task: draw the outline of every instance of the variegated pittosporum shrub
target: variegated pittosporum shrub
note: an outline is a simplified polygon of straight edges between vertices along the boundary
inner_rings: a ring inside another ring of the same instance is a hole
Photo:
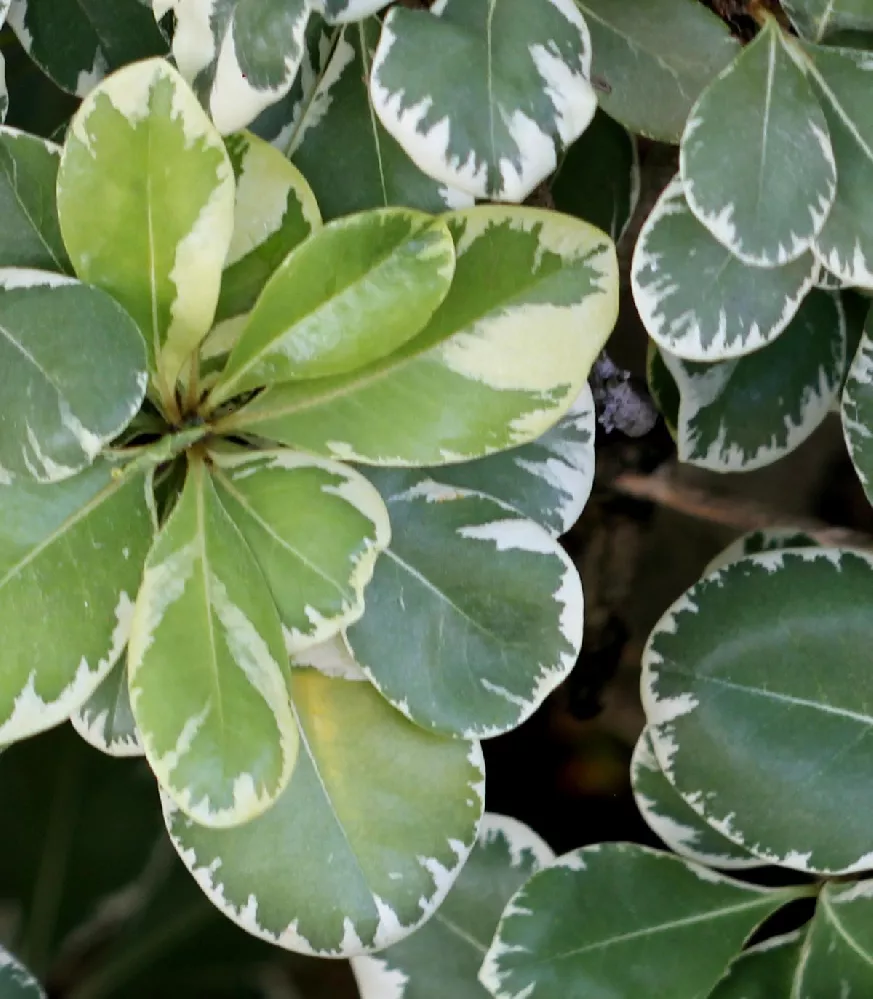
[[[385,948],[425,921],[444,896],[474,843],[484,804],[480,739],[517,727],[571,671],[582,644],[582,592],[577,572],[555,538],[574,522],[591,486],[594,415],[586,378],[617,317],[618,279],[614,244],[605,233],[575,218],[527,208],[480,206],[436,216],[397,207],[361,212],[325,225],[304,177],[279,152],[247,132],[222,138],[178,72],[159,57],[114,72],[89,93],[72,121],[62,149],[11,129],[0,129],[11,230],[0,244],[0,624],[0,744],[19,742],[70,719],[83,738],[111,756],[144,755],[159,785],[166,827],[180,857],[212,902],[250,933],[291,949],[335,956]]]

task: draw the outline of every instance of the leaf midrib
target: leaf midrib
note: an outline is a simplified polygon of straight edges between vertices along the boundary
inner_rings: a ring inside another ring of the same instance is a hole
[[[35,221],[33,216],[19,192],[19,188],[17,184],[18,163],[13,153],[9,152],[12,163],[13,173],[11,177],[7,171],[3,171],[9,183],[10,189],[19,208],[39,240],[42,244],[60,273],[68,273],[62,262],[57,257]],[[3,6],[0,2],[0,27],[3,22]]]

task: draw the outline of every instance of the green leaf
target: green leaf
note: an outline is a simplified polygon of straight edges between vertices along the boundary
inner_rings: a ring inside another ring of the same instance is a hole
[[[569,853],[535,876],[509,901],[479,977],[496,999],[550,999],[590,999],[594,996],[644,996],[648,999],[697,999],[710,993],[726,966],[758,924],[801,892],[792,889],[770,890],[738,882],[678,858],[631,844],[613,843],[589,847]]]
[[[61,722],[89,698],[123,653],[142,568],[153,533],[148,503],[150,484],[141,476],[116,475],[108,462],[99,461],[77,476],[48,486],[19,482],[0,484],[0,625],[3,635],[0,667],[0,744],[22,739]]]
[[[80,736],[91,746],[109,756],[122,757],[140,756],[144,753],[129,699],[127,661],[123,655],[93,693],[71,716],[71,723]]]
[[[707,88],[694,107],[682,137],[680,164],[687,200],[693,212],[721,243],[744,263],[770,269],[788,263],[805,253],[824,226],[836,195],[836,168],[826,120],[791,42],[785,40],[775,19],[770,18],[760,33]]]
[[[709,999],[792,999],[792,985],[803,945],[804,933],[798,932],[771,938],[744,951],[731,965],[723,979],[712,993]]]
[[[228,137],[225,144],[233,167],[236,184],[236,204],[233,234],[225,262],[215,319],[218,323],[250,312],[267,282],[290,252],[321,226],[321,216],[312,191],[303,176],[280,152],[249,132]]]
[[[10,128],[1,128],[0,133],[0,267],[22,267],[70,273],[71,269],[60,231],[55,200],[56,181],[61,149],[53,144]]]
[[[640,172],[636,139],[614,120],[598,109],[587,131],[572,144],[563,157],[551,182],[551,189],[555,206],[558,211],[586,220],[606,232],[617,242],[622,236],[637,206],[640,189]]]
[[[843,431],[849,454],[868,499],[873,503],[873,341],[869,317],[861,342],[850,366],[841,401],[841,416]]]
[[[165,818],[175,847],[207,895],[228,917],[252,934],[291,950],[327,956],[349,956],[392,945],[420,926],[440,904],[472,848],[482,811],[484,771],[479,744],[438,737],[414,727],[384,701],[368,683],[328,678],[312,669],[290,671],[290,692],[301,734],[301,754],[290,785],[266,815],[233,830],[209,830],[190,822],[165,798]]]
[[[763,553],[783,551],[787,549],[820,547],[819,543],[812,536],[801,530],[785,527],[756,530],[742,535],[720,552],[705,568],[701,576],[707,576],[719,569],[749,556]]]
[[[25,966],[18,961],[12,954],[0,945],[0,994],[5,999],[45,999],[46,994]]]
[[[646,368],[647,383],[651,396],[663,418],[668,431],[674,440],[678,437],[678,415],[681,402],[677,384],[665,361],[661,351],[651,339],[647,345]]]
[[[0,485],[23,478],[45,483],[64,480],[89,465],[106,445],[130,423],[144,399],[147,379],[144,343],[133,321],[108,294],[61,275],[31,269],[0,269],[0,367],[3,389],[3,432],[0,438]]]
[[[832,999],[835,995],[835,985],[839,983],[840,999],[863,999],[873,993],[873,886],[868,880],[851,884],[830,883],[823,886],[798,966],[791,995],[800,999]]]
[[[218,828],[249,821],[269,808],[289,782],[296,758],[298,736],[283,676],[286,659],[280,621],[267,584],[254,557],[223,504],[202,461],[194,459],[190,465],[184,490],[149,554],[131,626],[128,660],[131,705],[148,761],[166,792],[198,823]]]
[[[364,613],[364,590],[372,576],[377,557],[391,539],[388,512],[376,489],[360,474],[336,462],[285,450],[269,452],[244,452],[230,455],[212,454],[214,481],[221,503],[241,533],[260,566],[279,612],[289,653],[326,641]]]
[[[449,291],[454,273],[455,256],[452,236],[446,224],[425,214],[401,209],[384,209],[337,220],[314,234],[288,256],[264,288],[210,398],[214,406],[251,388],[289,381],[326,378],[356,371],[394,352],[424,328]]]
[[[331,24],[338,24],[355,21],[359,21],[373,14],[388,5],[389,0],[310,0],[314,9],[320,12],[327,22]]]
[[[583,594],[577,570],[558,543],[542,528],[489,497],[449,487],[429,479],[426,472],[371,472],[386,502],[392,526],[392,542],[378,563],[368,592],[366,615],[346,633],[352,652],[382,695],[413,721],[429,730],[475,738],[493,737],[516,727],[532,714],[572,670],[581,648],[583,624]]]
[[[565,534],[578,520],[590,495],[594,478],[596,413],[590,389],[587,384],[565,416],[552,428],[530,444],[477,461],[441,466],[428,472],[442,484],[486,494],[539,524],[555,537]]]
[[[732,843],[711,827],[685,803],[664,775],[655,757],[648,731],[644,729],[636,745],[631,762],[630,776],[634,798],[641,815],[647,824],[668,847],[680,856],[705,866],[737,870],[764,866],[765,862]]]
[[[531,829],[516,820],[487,812],[481,824],[477,842],[458,879],[441,906],[424,927],[412,936],[377,955],[353,958],[352,967],[362,999],[481,999],[488,999],[489,995],[477,978],[483,955],[489,946],[506,902],[536,872],[554,860],[553,852]]]
[[[658,345],[674,355],[690,361],[713,362],[747,355],[772,342],[786,328],[815,282],[820,268],[810,251],[783,267],[763,269],[746,265],[736,257],[701,224],[687,205],[682,179],[678,175],[666,187],[641,230],[633,256],[631,278],[634,301],[648,333]]]
[[[183,364],[211,327],[234,221],[233,171],[221,140],[178,73],[163,60],[150,60],[125,67],[98,86],[83,102],[67,135],[58,178],[58,205],[62,234],[78,277],[111,293],[133,316],[145,336],[151,363],[164,397],[168,397]],[[103,206],[96,225],[95,206]]]
[[[436,181],[422,173],[378,120],[373,109],[368,87],[373,59],[381,31],[381,23],[376,17],[345,28],[339,38],[326,68],[296,127],[293,140],[288,144],[287,151],[312,184],[325,219],[334,219],[360,211],[379,207],[400,206],[433,213],[473,205],[472,197]]]
[[[836,873],[872,868],[869,810],[863,805],[873,725],[865,695],[871,635],[869,619],[859,612],[858,595],[871,585],[873,564],[866,556],[833,549],[807,548],[752,556],[727,566],[696,584],[666,613],[650,635],[643,659],[643,699],[655,752],[664,773],[695,811],[729,839],[765,860],[795,870]]]
[[[5,61],[0,51],[0,125],[5,119],[8,108],[8,93],[5,76]],[[11,0],[0,0],[0,29],[2,27],[7,15]]]
[[[718,472],[750,471],[770,464],[797,448],[825,420],[840,389],[845,364],[846,348],[845,319],[838,295],[815,290],[809,294],[784,332],[765,348],[737,359],[707,364],[683,361],[665,354],[664,359],[678,385],[681,400],[679,413],[677,443],[680,460]]]
[[[457,266],[450,292],[423,332],[392,355],[349,375],[270,389],[225,422],[223,429],[240,429],[330,457],[380,465],[433,465],[468,460],[533,441],[563,417],[584,386],[591,366],[612,329],[617,314],[618,282],[614,244],[600,231],[568,217],[533,209],[483,206],[445,216],[456,242]]]
[[[83,98],[110,71],[144,58],[166,54],[168,46],[150,11],[138,0],[55,0],[12,0],[8,20],[20,43],[33,61],[62,89]]]
[[[592,77],[597,86],[600,108],[632,132],[664,142],[678,143],[692,106],[707,84],[734,59],[740,48],[726,24],[696,0],[579,0],[575,0],[589,27],[594,51]]]
[[[572,0],[443,0],[430,11],[394,7],[385,19],[370,78],[373,106],[384,126],[425,174],[475,197],[520,203],[556,168],[558,152],[568,147],[589,125],[596,109],[596,96],[590,84],[591,45],[587,26]]]
[[[873,8],[868,0],[783,0],[782,5],[802,36],[816,43],[842,32],[863,32],[873,30]],[[831,38],[829,43],[834,44],[835,40]]]

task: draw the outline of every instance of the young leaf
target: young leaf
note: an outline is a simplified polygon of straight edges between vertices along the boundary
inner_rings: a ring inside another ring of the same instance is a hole
[[[873,993],[873,886],[868,880],[849,884],[828,883],[823,886],[796,972],[791,999],[833,999],[835,984],[839,983],[840,999],[861,999]]]
[[[89,465],[104,447],[130,423],[143,401],[147,380],[144,344],[133,320],[108,294],[64,276],[43,271],[0,268],[0,366],[4,413],[0,421],[0,483],[9,483],[22,477],[45,483],[64,480]]]
[[[868,499],[873,503],[873,340],[868,319],[862,339],[850,367],[841,402],[841,416],[843,431],[849,454]]]
[[[760,33],[706,89],[692,111],[682,137],[680,163],[686,196],[693,212],[721,243],[746,264],[769,268],[780,266],[803,255],[823,228],[836,195],[836,169],[825,116],[795,55],[774,18],[769,18]]]
[[[212,326],[222,273],[234,222],[234,176],[224,145],[179,74],[163,60],[148,60],[123,68],[92,91],[75,116],[64,147],[58,179],[58,207],[64,240],[78,277],[109,292],[129,311],[145,336],[151,362],[164,396],[168,396],[184,362]],[[104,206],[99,225],[95,224],[95,206]]]
[[[163,788],[197,823],[218,828],[246,822],[267,811],[289,782],[295,762],[298,738],[284,679],[285,652],[280,622],[267,584],[252,553],[225,509],[202,461],[194,460],[190,466],[184,490],[149,554],[133,617],[128,655],[130,699],[146,755]]]
[[[214,482],[222,504],[242,534],[260,566],[279,612],[289,653],[327,641],[341,629],[359,619],[364,611],[364,589],[372,576],[377,557],[391,539],[388,512],[376,489],[360,474],[336,462],[285,450],[269,452],[246,452],[230,455],[212,454]]]
[[[401,209],[383,209],[340,219],[321,229],[291,253],[270,279],[256,303],[210,399],[214,406],[248,389],[288,381],[325,378],[356,371],[394,352],[421,331],[450,290],[456,258],[451,234],[445,223],[425,214]]]
[[[830,36],[846,31],[856,31],[861,32],[873,30],[873,10],[868,0],[783,0],[782,5],[802,36],[813,42],[818,43]]]
[[[575,0],[590,29],[593,48],[592,80],[596,82],[600,107],[632,132],[664,142],[678,143],[692,106],[703,90],[736,56],[740,46],[725,23],[696,0],[579,0]]]
[[[321,226],[321,216],[312,191],[303,176],[280,152],[249,132],[227,137],[225,144],[233,167],[236,184],[236,203],[233,233],[224,266],[215,318],[218,323],[250,312],[267,282],[290,252]]]
[[[630,775],[634,798],[640,813],[648,825],[669,848],[682,857],[706,866],[737,870],[764,866],[765,862],[732,843],[707,824],[679,795],[664,775],[655,757],[648,731],[644,729],[636,745],[631,762]]]
[[[873,564],[867,556],[833,549],[809,548],[751,556],[724,568],[693,586],[664,616],[650,635],[643,659],[643,699],[655,753],[666,776],[696,812],[729,839],[767,861],[796,870],[833,874],[872,868],[869,809],[863,804],[873,720],[866,694],[871,631],[868,619],[858,613],[857,595],[872,584]]]
[[[797,448],[825,420],[840,389],[846,358],[846,325],[838,295],[815,290],[809,294],[785,331],[765,348],[737,359],[707,364],[683,361],[665,354],[664,359],[678,385],[681,400],[679,413],[677,443],[680,460],[719,472],[750,471],[770,464]]]
[[[193,4],[184,0],[153,0],[155,17],[161,18],[171,10],[175,14],[176,24],[173,41],[173,54],[180,72],[198,93],[220,132],[227,134],[243,129],[265,108],[282,98],[290,89],[302,61],[306,28],[310,13],[310,0],[205,0]]]
[[[669,353],[689,361],[712,362],[748,355],[773,341],[788,325],[816,280],[820,267],[810,251],[785,266],[766,269],[751,267],[739,260],[700,223],[688,206],[681,177],[676,176],[666,188],[642,228],[634,252],[631,275],[633,295],[640,317],[652,339]]]
[[[487,999],[488,994],[477,978],[483,954],[489,947],[504,907],[511,897],[531,876],[554,860],[553,852],[531,829],[516,820],[487,812],[481,824],[477,842],[458,879],[441,906],[424,927],[412,936],[377,955],[353,958],[352,967],[362,999],[465,999]]]
[[[679,858],[630,844],[610,843],[576,850],[537,874],[509,901],[480,973],[480,979],[496,999],[549,999],[589,999],[592,995],[639,996],[648,999],[697,999],[710,993],[726,967],[756,926],[800,892],[793,889],[769,890],[735,881]]]
[[[109,756],[122,757],[140,756],[144,753],[130,703],[126,657],[122,656],[93,693],[71,716],[70,721],[77,732],[89,745]]]
[[[771,938],[746,950],[734,960],[724,977],[711,995],[709,999],[793,999],[792,986],[803,946],[804,932],[798,931],[793,933]]]
[[[0,945],[0,994],[6,999],[46,999],[46,994],[37,981],[25,967],[13,955]]]
[[[139,0],[90,0],[86,4],[76,0],[13,0],[9,10],[8,21],[23,48],[34,62],[62,89],[83,98],[110,71],[144,58],[165,55],[169,46],[147,6]]]
[[[313,669],[291,670],[290,692],[301,735],[301,755],[289,786],[266,815],[232,830],[208,830],[189,821],[165,798],[165,821],[176,849],[211,901],[247,932],[291,950],[323,956],[350,956],[390,946],[420,926],[442,902],[474,843],[483,804],[483,766],[479,744],[431,736],[409,723],[377,694],[369,684],[325,677]]]
[[[647,344],[646,375],[648,388],[655,404],[662,416],[666,427],[674,441],[678,436],[678,418],[681,401],[677,384],[664,359],[662,352],[652,340]]]
[[[370,472],[387,504],[392,526],[392,542],[379,562],[367,594],[367,614],[346,633],[353,654],[383,696],[416,723],[429,730],[472,738],[492,737],[519,726],[571,672],[581,648],[583,623],[583,594],[577,570],[558,543],[542,528],[488,497],[438,484],[421,472]]]
[[[445,216],[456,243],[457,265],[452,288],[426,328],[397,352],[352,374],[270,389],[223,424],[225,430],[237,428],[330,457],[381,465],[432,465],[469,460],[532,441],[563,417],[586,383],[590,367],[612,329],[617,314],[618,282],[614,244],[602,233],[581,221],[536,209],[483,206]]]
[[[717,555],[704,569],[702,576],[707,576],[719,569],[752,555],[798,548],[820,547],[819,543],[811,536],[803,531],[790,528],[770,528],[750,532],[738,538]]]
[[[61,235],[57,215],[55,190],[61,149],[53,144],[10,128],[1,128],[0,133],[0,267],[19,267],[71,273],[71,268]]]
[[[587,26],[572,0],[442,0],[432,11],[392,8],[385,20],[370,79],[373,107],[384,125],[426,175],[476,197],[520,203],[557,167],[557,154],[582,134],[594,115],[597,99],[589,82],[591,49]]]
[[[433,213],[473,205],[472,197],[432,179],[418,168],[380,122],[373,109],[368,86],[373,59],[381,31],[381,22],[375,17],[344,28],[337,42],[329,63],[301,118],[287,152],[311,182],[325,219],[333,219],[360,211],[379,207],[400,206]]]

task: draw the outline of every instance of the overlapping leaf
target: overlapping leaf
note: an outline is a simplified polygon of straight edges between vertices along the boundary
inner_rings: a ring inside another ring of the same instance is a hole
[[[869,831],[871,817],[864,798],[873,725],[868,678],[869,620],[858,612],[858,597],[873,581],[873,565],[866,556],[833,549],[807,548],[752,556],[729,565],[699,582],[666,613],[650,636],[644,656],[643,699],[655,751],[663,771],[690,806],[727,838],[767,861],[797,870],[836,873],[873,868]]]
[[[724,977],[711,995],[710,999],[798,999],[792,988],[804,938],[803,932],[797,931],[790,934],[771,938],[744,951],[731,965]]]
[[[844,435],[850,457],[867,496],[873,503],[873,341],[867,324],[859,346],[850,366],[841,401],[841,417]]]
[[[143,756],[143,749],[130,703],[126,657],[122,657],[87,700],[70,716],[71,723],[82,738],[94,748],[112,757]]]
[[[8,94],[5,76],[5,61],[1,52],[0,55],[0,125],[5,119],[8,108]],[[5,21],[9,8],[11,0],[0,0],[0,29]]]
[[[801,257],[821,231],[836,197],[836,168],[825,116],[789,42],[785,41],[776,20],[769,19],[760,33],[703,93],[691,113],[682,138],[679,163],[690,208],[718,240],[748,265],[773,268]]]
[[[663,354],[653,341],[649,341],[647,349],[646,366],[646,375],[648,388],[670,434],[675,441],[678,435],[678,420],[680,401],[678,386],[664,359]]]
[[[840,999],[862,999],[873,992],[873,885],[869,881],[846,884],[826,883],[819,896],[815,914],[803,947],[791,994],[792,999],[832,999],[835,984],[839,983]]]
[[[567,147],[589,126],[597,101],[589,81],[591,50],[587,24],[571,0],[442,0],[432,11],[392,8],[385,20],[370,79],[373,107],[384,125],[426,175],[476,197],[520,202],[556,168],[558,151]]]
[[[787,527],[783,528],[771,528],[753,531],[739,537],[709,562],[701,575],[706,576],[732,563],[752,555],[798,548],[819,547],[818,542],[810,535],[804,531]]]
[[[388,5],[389,0],[311,0],[312,5],[324,18],[329,24],[340,24],[362,20]]]
[[[301,754],[289,786],[266,815],[232,830],[210,830],[189,821],[165,798],[165,819],[177,850],[210,899],[229,917],[250,933],[288,949],[325,956],[351,956],[390,946],[416,929],[442,902],[474,843],[483,805],[483,765],[478,744],[434,736],[412,725],[382,699],[369,684],[325,677],[315,669],[291,670],[290,692],[301,734]]]
[[[844,32],[861,32],[873,30],[873,10],[868,0],[784,0],[782,5],[795,25],[804,37],[816,43],[826,39],[834,43],[829,37]]]
[[[240,429],[331,457],[382,465],[433,465],[473,459],[536,439],[564,415],[583,387],[592,364],[612,328],[617,314],[618,277],[614,245],[604,234],[583,222],[535,209],[483,206],[445,216],[456,243],[457,267],[451,290],[425,329],[397,352],[349,375],[271,388],[220,426],[227,430]]]

